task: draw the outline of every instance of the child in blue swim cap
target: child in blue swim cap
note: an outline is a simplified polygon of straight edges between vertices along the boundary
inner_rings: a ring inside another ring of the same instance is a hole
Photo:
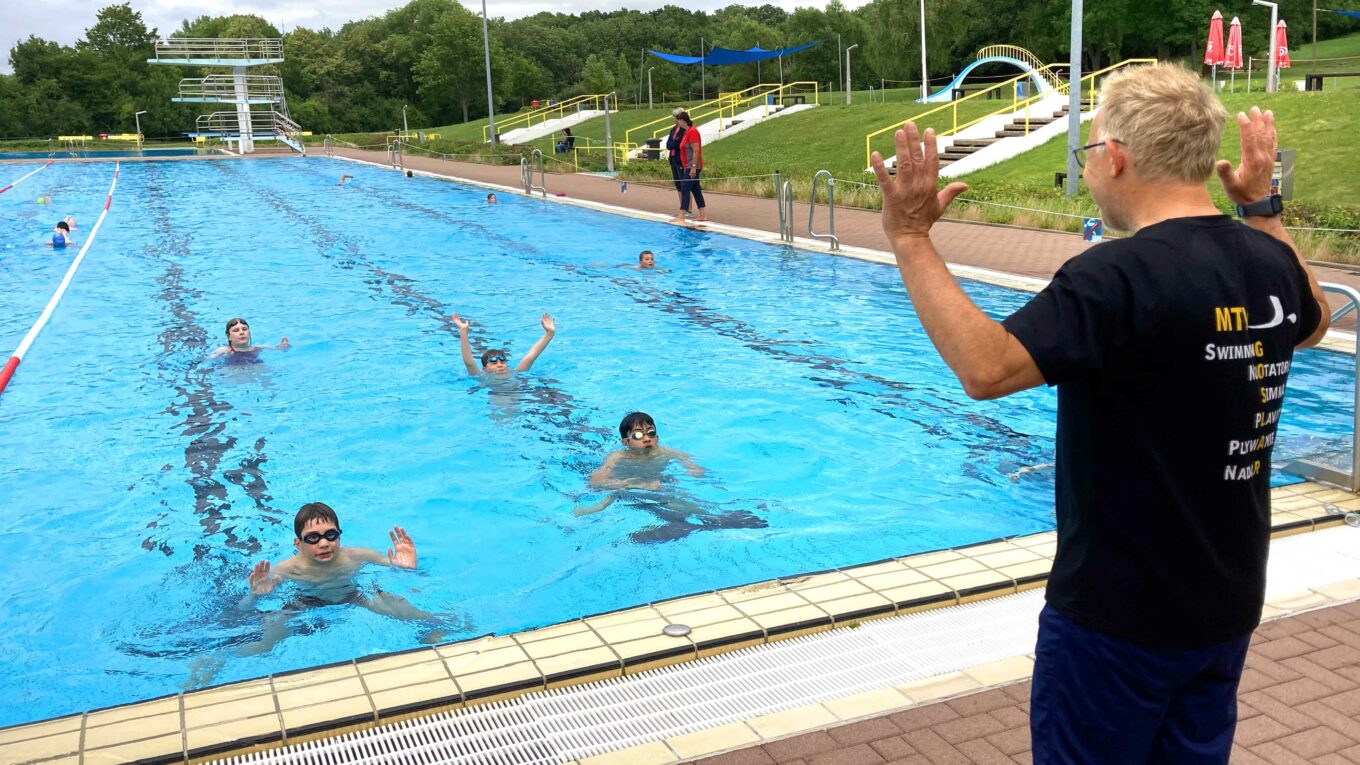
[[[53,230],[53,234],[51,242],[51,247],[59,249],[64,248],[69,244],[75,244],[70,238],[71,234],[69,224],[64,220],[57,223]]]

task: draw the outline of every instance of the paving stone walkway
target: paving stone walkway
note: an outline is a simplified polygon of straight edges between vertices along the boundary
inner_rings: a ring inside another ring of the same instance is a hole
[[[1356,602],[1269,621],[1256,630],[1239,691],[1239,720],[1231,765],[1360,765],[1360,601]],[[1030,683],[1023,682],[699,760],[696,765],[993,765],[1031,762],[1028,712]]]

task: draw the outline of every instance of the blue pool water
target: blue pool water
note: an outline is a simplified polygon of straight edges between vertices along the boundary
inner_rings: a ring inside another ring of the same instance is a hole
[[[140,151],[136,150],[83,150],[75,153],[77,158],[110,158],[133,157],[163,157],[201,155],[211,153],[205,150],[190,149],[144,149]],[[0,160],[27,159],[48,159],[50,152],[41,151],[37,152],[0,152]],[[72,158],[71,153],[64,150],[56,153],[56,158],[63,159]]]
[[[392,523],[408,529],[421,555],[418,572],[371,570],[360,579],[448,617],[448,639],[521,629],[677,595],[1052,528],[1052,471],[1016,472],[1052,460],[1055,397],[1046,389],[985,403],[968,401],[929,344],[892,268],[504,195],[497,207],[483,204],[484,190],[322,158],[124,164],[110,216],[65,299],[0,401],[0,578],[0,627],[9,655],[0,666],[1,725],[420,644],[430,628],[339,605],[299,616],[295,634],[261,655],[240,655],[262,635],[262,616],[237,609],[252,561],[289,555],[295,509],[317,499],[338,509],[346,545],[384,546]],[[0,345],[7,356],[41,310],[72,256],[45,246],[53,222],[75,214],[81,242],[98,215],[114,166],[62,162],[25,181],[23,199],[0,197]],[[674,474],[669,490],[720,518],[758,517],[768,528],[719,528],[663,521],[652,508],[625,502],[580,519],[571,510],[603,497],[586,489],[586,476],[618,445],[617,422],[634,408],[656,416],[663,443],[684,450],[710,471],[702,480]],[[1277,457],[1333,444],[1350,419],[1351,358],[1307,351],[1295,365]],[[477,347],[508,346],[513,363],[540,335],[539,314],[556,316],[558,335],[531,373],[492,389],[464,375],[448,314],[470,317]],[[248,367],[205,361],[232,316],[248,317],[258,343],[289,337],[294,347]],[[969,282],[971,296],[998,318],[1025,302],[1024,294]],[[646,246],[668,274],[626,269]],[[261,612],[287,603],[287,589],[260,602]],[[28,199],[46,191],[54,202],[40,208]]]

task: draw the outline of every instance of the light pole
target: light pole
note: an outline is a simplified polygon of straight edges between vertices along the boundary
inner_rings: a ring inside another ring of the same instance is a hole
[[[403,119],[403,132],[402,139],[404,140],[408,140],[409,132],[407,117],[407,105],[403,105],[402,111]]]
[[[845,49],[845,87],[846,93],[845,104],[849,106],[852,102],[851,78],[850,57],[850,53],[853,49],[857,48],[859,44],[853,44]]]
[[[1271,8],[1271,20],[1269,32],[1269,45],[1268,72],[1266,88],[1267,92],[1277,92],[1278,86],[1277,54],[1278,50],[1276,44],[1276,28],[1278,21],[1278,3],[1265,0],[1253,0],[1253,4]]]
[[[838,85],[843,84],[844,80],[844,76],[842,58],[842,43],[841,34],[837,32],[838,50],[838,55],[837,59],[838,65]]]
[[[484,49],[487,85],[487,93],[490,141],[493,146],[499,143],[494,120],[494,112],[491,67],[489,52],[489,37],[486,4],[486,0],[482,0],[482,5]]]
[[[1317,2],[1314,0],[1312,8],[1312,56],[1315,63],[1317,58],[1316,50],[1317,40]]]
[[[921,44],[922,89],[922,103],[927,103],[928,93],[927,55],[926,48],[926,27],[925,0],[921,0],[920,4]]]
[[[1072,0],[1071,19],[1069,90],[1068,139],[1066,194],[1070,197],[1075,197],[1079,190],[1079,168],[1076,158],[1076,151],[1081,145],[1080,139],[1081,77],[1081,57],[1083,30],[1083,0]]]
[[[652,76],[652,71],[655,67],[648,67],[647,72],[648,98],[649,110],[654,108],[653,103]]]
[[[136,128],[138,150],[140,151],[142,147],[142,133],[140,129],[140,123],[139,118],[141,114],[148,113],[144,110],[135,112],[134,117]]]

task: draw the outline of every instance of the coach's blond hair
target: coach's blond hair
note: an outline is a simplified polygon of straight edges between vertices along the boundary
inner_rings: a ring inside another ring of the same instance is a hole
[[[1227,113],[1215,94],[1194,74],[1178,65],[1166,63],[1125,69],[1112,75],[1102,85],[1100,109],[1103,132],[1091,141],[1108,138],[1117,139],[1128,147],[1134,166],[1143,177],[1150,179],[1173,179],[1191,183],[1205,183],[1213,170]]]

